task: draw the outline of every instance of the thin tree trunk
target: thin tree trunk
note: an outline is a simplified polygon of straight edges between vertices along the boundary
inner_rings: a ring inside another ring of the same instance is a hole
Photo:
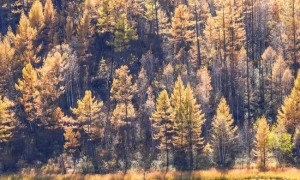
[[[196,26],[195,24],[196,28],[196,33],[197,47],[197,51],[198,65],[201,66],[201,52],[199,38],[199,33],[198,20],[197,7],[195,3],[194,10],[195,14]]]

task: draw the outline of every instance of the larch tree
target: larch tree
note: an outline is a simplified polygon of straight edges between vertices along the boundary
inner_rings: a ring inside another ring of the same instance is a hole
[[[126,110],[125,108],[124,110],[128,112],[133,111],[132,114],[135,114],[134,111],[132,103],[133,95],[136,91],[136,85],[133,85],[132,81],[132,77],[133,76],[129,75],[129,70],[127,66],[124,65],[117,69],[115,73],[115,77],[112,84],[110,92],[111,92],[111,100],[115,101],[116,103],[121,105],[121,104],[125,105]],[[115,119],[119,123],[115,124],[121,126],[125,124],[129,123],[127,118],[131,118],[129,116],[128,117],[124,117],[121,119]],[[128,115],[131,114],[130,112]]]
[[[134,24],[128,20],[126,14],[121,14],[117,21],[115,25],[114,36],[113,41],[109,43],[114,47],[114,51],[117,52],[121,52],[124,50],[125,50],[129,49],[131,40],[137,40],[138,38],[136,31],[136,28]]]
[[[80,123],[79,126],[81,128],[85,131],[84,132],[88,134],[88,141],[93,141],[99,138],[100,134],[104,134],[100,132],[103,131],[104,123],[101,119],[100,112],[104,102],[100,101],[100,102],[96,100],[96,98],[92,96],[92,92],[90,90],[86,90],[85,93],[84,97],[80,100],[77,101],[77,108],[71,108],[72,113],[74,114]]]
[[[239,54],[241,49],[244,48],[246,40],[246,34],[245,30],[243,2],[241,1],[234,1],[232,6],[231,19],[231,23],[229,29],[229,38],[230,40],[228,46],[228,52],[230,57],[229,61],[230,73],[229,82],[230,86],[230,103],[233,104],[235,103],[234,97],[236,97],[237,93],[236,88],[238,85],[236,81],[237,77],[237,70],[236,68],[239,60]],[[236,111],[236,108],[232,107],[233,109],[233,113],[237,112]]]
[[[92,39],[94,31],[93,27],[91,24],[90,12],[88,10],[84,10],[83,14],[77,27],[77,41],[78,39],[77,47],[76,49],[80,60],[85,61],[87,58],[89,54],[88,53],[89,44],[91,44]]]
[[[37,120],[40,115],[40,110],[38,106],[38,105],[40,101],[40,97],[38,89],[38,79],[36,70],[34,69],[30,63],[23,68],[22,73],[22,79],[18,79],[18,81],[15,85],[15,88],[19,91],[20,91],[21,96],[18,101],[22,104],[24,112],[25,112],[27,120],[28,120],[32,131],[35,128],[31,125],[37,121]]]
[[[231,105],[233,102],[233,98],[236,94],[235,88],[236,70],[235,68],[237,64],[237,60],[236,56],[241,48],[244,46],[245,38],[245,30],[243,22],[242,3],[241,1],[222,0],[216,3],[216,16],[214,17],[217,30],[219,34],[219,49],[220,59],[222,63],[222,69],[223,73],[222,80],[223,81],[222,86],[222,90],[226,98],[230,96],[229,101]]]
[[[283,90],[289,87],[284,87],[283,84],[283,76],[286,70],[289,71],[289,69],[285,61],[281,55],[277,56],[276,61],[273,66],[272,69],[271,81],[272,85],[271,84],[272,90],[272,99],[270,99],[270,105],[271,111],[275,114],[277,110],[283,102],[284,100],[284,96],[287,94],[283,94]]]
[[[134,2],[128,1],[124,2],[120,0],[116,0],[108,1],[102,1],[102,6],[99,6],[98,13],[99,16],[97,25],[99,34],[110,33],[110,37],[107,43],[114,48],[115,53],[119,53],[130,48],[130,41],[138,39],[137,31],[136,26],[135,28],[136,23],[134,19],[130,18],[131,13],[132,13],[129,7]],[[125,2],[125,6],[123,5]]]
[[[56,20],[56,11],[53,4],[52,0],[46,0],[44,7],[43,15],[44,17],[45,26],[49,26],[50,29],[55,27],[52,26],[55,24]]]
[[[289,95],[291,90],[293,87],[293,83],[295,78],[292,74],[292,73],[291,69],[287,67],[284,71],[282,78],[282,98],[284,98],[288,95]]]
[[[212,116],[213,116],[213,101],[212,103],[213,97],[213,89],[211,76],[207,66],[204,66],[197,70],[196,79],[196,86],[194,92],[195,96],[197,100],[201,105],[202,112],[205,114],[205,117],[207,120],[204,125],[205,128],[204,135],[206,138],[208,135],[208,130],[210,129]]]
[[[299,69],[299,55],[298,50],[300,45],[299,34],[300,29],[299,28],[300,22],[299,17],[300,19],[300,1],[298,0],[291,0],[287,1],[279,1],[283,11],[281,14],[281,19],[284,25],[283,34],[283,38],[285,42],[285,49],[287,53],[287,59],[290,65],[292,65],[293,69],[293,74],[296,78],[298,67]]]
[[[255,148],[254,150],[257,161],[258,167],[262,168],[266,168],[267,166],[268,160],[270,157],[271,150],[270,131],[270,127],[265,116],[263,116],[256,121],[255,130],[256,128],[255,142],[254,140]]]
[[[149,166],[149,160],[151,163],[152,159],[152,158],[155,153],[156,148],[154,144],[153,138],[153,128],[152,123],[151,116],[155,109],[155,99],[152,88],[153,87],[149,86],[146,91],[146,99],[142,107],[143,121],[143,123],[141,123],[141,131],[142,135],[141,139],[142,143],[140,143],[140,152],[142,153],[143,157],[144,165],[143,163],[144,168],[149,168],[152,166]]]
[[[154,20],[155,20],[155,12],[156,14],[155,10],[156,12],[155,6],[159,5],[158,4],[158,1],[146,0],[144,4],[145,10],[145,16],[148,22],[149,20],[150,22]],[[156,3],[157,3],[157,5],[153,4]]]
[[[47,58],[49,57],[49,64],[55,65],[55,64],[60,66],[57,68],[51,67],[55,69],[53,69],[56,73],[50,71],[49,73],[53,75],[58,75],[54,77],[56,78],[60,81],[60,80],[64,80],[62,84],[56,82],[57,84],[55,85],[62,85],[64,88],[66,99],[67,106],[75,106],[76,100],[80,95],[80,91],[81,89],[79,83],[79,71],[80,73],[79,65],[79,61],[77,57],[76,52],[67,44],[64,44],[56,46],[48,53]],[[61,78],[60,73],[62,73],[62,77]],[[51,62],[52,60],[57,62]],[[60,87],[55,86],[59,89]]]
[[[173,56],[177,63],[178,64],[182,66],[184,65],[188,70],[190,65],[187,61],[187,55],[192,43],[195,36],[194,20],[193,14],[189,12],[188,7],[185,5],[179,5],[175,10],[174,15],[172,19],[172,26],[170,30],[171,36],[171,40],[173,44],[174,52]],[[179,68],[178,70],[181,75],[181,69],[183,68],[177,67]]]
[[[264,91],[266,102],[272,102],[274,98],[273,95],[274,97],[273,89],[274,89],[272,80],[273,76],[272,74],[273,66],[276,61],[277,57],[277,54],[275,50],[270,46],[264,51],[265,52],[261,55],[262,61],[262,76],[264,84],[265,89]],[[265,114],[268,115],[268,113]]]
[[[44,7],[43,16],[44,14],[44,27],[43,31],[44,37],[43,41],[44,43],[44,47],[42,48],[49,47],[46,49],[52,49],[58,42],[57,36],[58,36],[57,28],[58,26],[58,22],[57,13],[54,7],[52,0],[46,0]]]
[[[156,27],[156,31],[157,35],[159,31],[158,22],[158,18],[157,20],[158,15],[157,14],[160,7],[158,0],[146,0],[144,4],[145,8],[144,14],[145,18],[146,18],[150,25],[149,30],[151,34],[152,32],[153,34],[154,30]],[[154,27],[155,25],[155,28]]]
[[[158,27],[158,34],[163,38],[161,39],[166,39],[170,33],[169,30],[170,26],[171,26],[169,22],[169,19],[165,11],[161,8],[160,7],[157,11],[157,15],[158,21],[157,19]]]
[[[71,128],[67,128],[65,131],[64,135],[65,141],[64,148],[67,152],[68,153],[73,155],[77,153],[76,152],[78,153],[78,149],[80,145],[79,141],[81,137],[80,133],[78,131],[74,130]]]
[[[188,6],[191,12],[192,13],[193,13],[195,21],[195,29],[196,41],[194,42],[196,47],[196,58],[194,58],[197,59],[196,63],[199,67],[202,64],[201,59],[201,47],[200,42],[201,38],[203,35],[203,29],[207,20],[209,12],[207,1],[205,0],[197,1],[199,0],[188,0]]]
[[[104,0],[100,2],[99,8],[97,12],[98,12],[99,17],[97,21],[97,29],[100,34],[108,33],[109,32],[113,32],[114,25],[115,23],[111,12],[112,6],[112,1],[108,0]]]
[[[230,33],[229,29],[231,20],[231,12],[232,14],[231,8],[231,4],[230,0],[226,0],[222,1],[218,1],[216,4],[217,6],[216,11],[216,15],[217,16],[213,17],[214,21],[210,21],[216,23],[213,25],[216,29],[217,34],[216,35],[218,42],[217,47],[218,51],[217,53],[221,62],[221,67],[222,77],[221,75],[222,92],[224,93],[225,97],[228,97],[229,93],[228,88],[228,68],[227,61],[229,53],[228,52],[228,46],[230,41],[229,37]]]
[[[231,114],[230,113],[230,109],[224,97],[222,97],[216,111],[216,114],[212,121],[211,135],[211,139],[210,142],[214,151],[214,157],[215,161],[219,166],[223,167],[227,167],[227,166],[232,164],[236,150],[237,138],[237,126],[234,125],[234,120]]]
[[[35,28],[31,27],[30,22],[26,15],[22,12],[20,19],[19,24],[17,28],[17,33],[15,39],[16,58],[17,58],[16,64],[13,66],[18,67],[22,67],[28,63],[36,63],[40,60],[36,57],[37,52],[42,48],[40,46],[34,47],[34,43],[37,38],[37,31]]]
[[[81,135],[79,131],[75,129],[71,128],[67,128],[65,129],[64,138],[65,142],[63,147],[64,147],[65,152],[69,155],[71,155],[73,162],[73,168],[75,168],[76,162],[76,158],[79,154],[80,150],[80,141]]]
[[[157,148],[162,151],[166,153],[166,171],[168,171],[168,169],[170,162],[170,155],[171,151],[174,146],[174,145],[173,141],[175,132],[174,129],[174,121],[173,112],[168,94],[166,90],[162,90],[164,91],[161,91],[157,99],[156,106],[156,108],[151,117],[151,118],[153,122],[152,124],[153,128],[153,139],[157,141],[158,141],[158,143]]]
[[[116,105],[111,119],[112,128],[113,126],[117,130],[118,144],[122,148],[118,149],[122,151],[122,152],[125,163],[125,170],[126,172],[130,165],[129,160],[130,156],[129,151],[136,145],[134,137],[136,130],[136,123],[134,119],[136,115],[135,109],[132,103],[133,95],[136,91],[136,86],[132,82],[132,77],[129,73],[129,70],[127,66],[123,65],[118,69],[116,70],[110,92],[111,94],[110,99],[117,104]]]
[[[215,46],[220,46],[218,36],[219,38],[220,33],[218,27],[217,29],[215,22],[216,24],[216,19],[214,17],[210,16],[208,16],[205,27],[203,31],[204,37],[203,37],[207,42],[205,49],[205,56],[209,56],[210,52],[209,54],[209,51],[213,50]],[[208,52],[206,52],[207,50]]]
[[[35,0],[30,9],[29,14],[29,18],[30,26],[35,29],[39,31],[44,27],[44,21],[45,19],[43,11],[43,6],[40,0]]]
[[[279,110],[278,108],[277,121],[282,121],[286,127],[288,133],[292,134],[292,136],[295,132],[296,127],[299,126],[300,122],[300,110],[299,112],[300,104],[300,73],[298,73],[297,77],[294,82],[294,86],[290,94],[285,99]]]
[[[175,118],[174,121],[176,128],[176,135],[174,138],[175,142],[174,140],[175,147],[179,152],[179,153],[184,150],[184,144],[183,146],[184,140],[184,136],[185,124],[183,115],[184,113],[183,104],[185,97],[185,89],[181,76],[178,76],[174,86],[173,92],[172,92],[170,100],[172,108],[173,108]]]
[[[157,32],[160,39],[162,40],[161,45],[163,51],[164,61],[161,61],[160,65],[161,64],[165,63],[166,64],[173,60],[172,58],[174,54],[175,53],[169,50],[172,49],[172,42],[169,41],[171,35],[170,31],[171,25],[170,19],[171,19],[163,8],[159,8],[157,11],[157,22],[158,32]]]
[[[130,17],[130,19],[134,19],[137,20],[137,24],[139,24],[141,19],[140,19],[143,15],[144,11],[143,6],[145,1],[143,0],[128,0],[126,4],[127,10],[126,8],[125,11],[126,13],[126,9],[128,14],[128,17]]]
[[[185,99],[185,88],[182,80],[180,75],[178,75],[176,83],[175,81],[173,92],[172,92],[170,100],[173,111],[174,117],[174,129],[176,132],[173,143],[176,151],[175,156],[175,164],[176,166],[180,166],[180,169],[186,165],[185,160],[185,150],[187,146],[187,140],[185,136],[186,132],[187,122],[185,118],[184,120],[184,113],[185,109],[184,108],[183,103]]]
[[[11,109],[14,105],[14,103],[5,97],[3,99],[0,95],[0,142],[1,146],[2,146],[11,141],[14,134],[14,132],[13,132],[16,127],[16,119],[14,111]]]
[[[13,46],[12,40],[7,36],[5,36],[3,40],[0,40],[0,50],[1,48],[0,55],[0,74],[2,78],[1,77],[0,84],[0,93],[9,97],[10,97],[14,85],[13,82],[13,69],[12,62],[14,58],[15,53],[15,49]]]
[[[185,98],[183,104],[184,113],[185,129],[184,135],[186,142],[187,147],[186,149],[188,156],[189,163],[188,164],[188,169],[193,170],[195,166],[195,161],[197,161],[197,159],[195,155],[200,152],[201,148],[203,148],[204,140],[203,136],[202,138],[201,136],[202,132],[202,125],[204,124],[205,120],[204,115],[201,109],[201,105],[197,104],[196,99],[193,94],[193,90],[188,82],[186,89],[185,90]]]
[[[39,108],[43,115],[41,118],[43,124],[50,128],[54,128],[58,125],[53,118],[53,114],[58,106],[59,97],[65,92],[65,87],[64,80],[65,82],[64,72],[67,71],[66,66],[66,54],[61,55],[58,51],[53,54],[49,53],[44,62],[43,66],[37,70],[39,77],[38,83],[38,87],[42,101],[40,101]]]

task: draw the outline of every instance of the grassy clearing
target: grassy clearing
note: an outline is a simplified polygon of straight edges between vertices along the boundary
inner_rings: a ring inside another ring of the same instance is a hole
[[[162,172],[149,172],[145,173],[141,172],[128,172],[125,176],[122,172],[118,173],[103,175],[9,175],[0,177],[1,180],[17,180],[21,179],[26,180],[53,180],[51,179],[60,180],[141,180],[145,179],[154,180],[161,180],[165,179],[170,180],[177,180],[181,179],[185,180],[192,179],[206,180],[215,179],[219,180],[232,179],[240,180],[241,179],[285,179],[295,180],[300,179],[300,170],[293,168],[288,169],[282,169],[272,170],[264,172],[259,171],[256,169],[246,170],[248,169],[238,169],[226,171],[219,171],[215,169],[208,170],[202,171],[186,172],[170,171],[168,173]]]

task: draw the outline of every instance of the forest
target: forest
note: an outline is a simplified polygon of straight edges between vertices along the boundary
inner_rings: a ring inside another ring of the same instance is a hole
[[[196,170],[250,168],[262,169],[290,167],[296,168],[300,166],[300,73],[297,73],[300,66],[300,0],[0,0],[0,168],[0,173],[12,173],[35,169],[48,173],[104,174],[134,170],[152,171],[165,170],[192,171]]]

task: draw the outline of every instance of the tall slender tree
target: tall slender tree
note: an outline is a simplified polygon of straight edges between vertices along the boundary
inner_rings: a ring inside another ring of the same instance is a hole
[[[195,36],[194,19],[193,14],[188,11],[188,7],[185,5],[179,5],[175,10],[174,15],[172,19],[172,26],[170,30],[171,34],[171,40],[173,44],[174,52],[174,58],[179,65],[185,65],[187,69],[190,66],[187,61],[187,55],[192,43]],[[180,73],[181,71],[181,67],[178,72]]]
[[[175,132],[174,129],[174,122],[173,111],[170,102],[168,94],[166,90],[162,90],[164,91],[161,91],[157,99],[156,106],[156,108],[151,117],[152,121],[153,121],[152,125],[154,130],[153,135],[153,139],[158,141],[158,143],[157,148],[162,151],[165,151],[166,159],[166,170],[167,172],[169,167],[170,161],[170,157],[169,157],[174,145],[173,141]]]
[[[185,124],[185,131],[184,135],[186,142],[187,147],[186,149],[188,156],[189,161],[188,166],[190,170],[194,169],[195,165],[196,158],[195,155],[200,152],[200,151],[203,147],[204,141],[204,139],[201,134],[202,134],[202,125],[204,124],[205,120],[204,115],[201,109],[201,105],[197,104],[196,99],[195,97],[194,99],[193,91],[190,85],[191,84],[188,84],[185,90],[185,99],[183,103],[184,114]]]
[[[217,109],[216,114],[212,122],[211,137],[211,138],[210,142],[214,151],[214,155],[215,161],[219,166],[224,167],[228,167],[228,165],[232,165],[234,157],[236,151],[237,135],[237,126],[234,125],[234,121],[232,115],[230,114],[230,110],[228,105],[224,97],[222,97],[219,104]]]
[[[38,88],[37,90],[38,84],[37,73],[30,63],[23,68],[22,73],[22,79],[18,79],[18,81],[15,85],[15,88],[21,93],[21,97],[19,98],[19,102],[22,104],[24,112],[32,130],[33,130],[33,128],[32,124],[37,121],[39,116],[40,116],[40,111],[38,105],[40,98]]]
[[[85,93],[84,98],[83,96],[82,100],[78,100],[77,103],[78,107],[76,108],[71,108],[72,111],[80,122],[80,126],[88,135],[88,141],[92,141],[98,138],[97,136],[101,135],[101,130],[104,126],[104,122],[101,121],[100,112],[103,105],[102,101],[98,102],[95,97],[92,96],[92,92],[90,90],[86,90]]]
[[[259,118],[256,123],[256,132],[254,144],[255,144],[255,155],[257,159],[258,167],[265,168],[267,167],[267,163],[270,156],[271,149],[270,134],[270,127],[268,124],[267,120],[264,115],[263,117]]]
[[[292,90],[290,95],[286,97],[280,109],[278,109],[277,120],[277,121],[281,121],[285,124],[288,133],[294,134],[296,128],[300,123],[299,118],[300,120],[300,112],[298,111],[300,104],[300,96],[299,98],[300,90],[300,73],[298,73],[296,80],[295,78],[294,86]]]
[[[120,146],[120,151],[123,155],[125,163],[125,173],[130,166],[130,156],[129,151],[133,149],[136,145],[134,137],[135,132],[136,134],[136,123],[135,119],[136,115],[135,109],[132,103],[133,95],[136,91],[136,85],[133,84],[131,75],[129,75],[129,70],[127,66],[121,66],[115,73],[115,77],[112,84],[110,92],[111,94],[110,99],[117,104],[116,105],[111,119],[111,123],[113,127],[117,130],[117,135],[118,141],[117,145]]]

